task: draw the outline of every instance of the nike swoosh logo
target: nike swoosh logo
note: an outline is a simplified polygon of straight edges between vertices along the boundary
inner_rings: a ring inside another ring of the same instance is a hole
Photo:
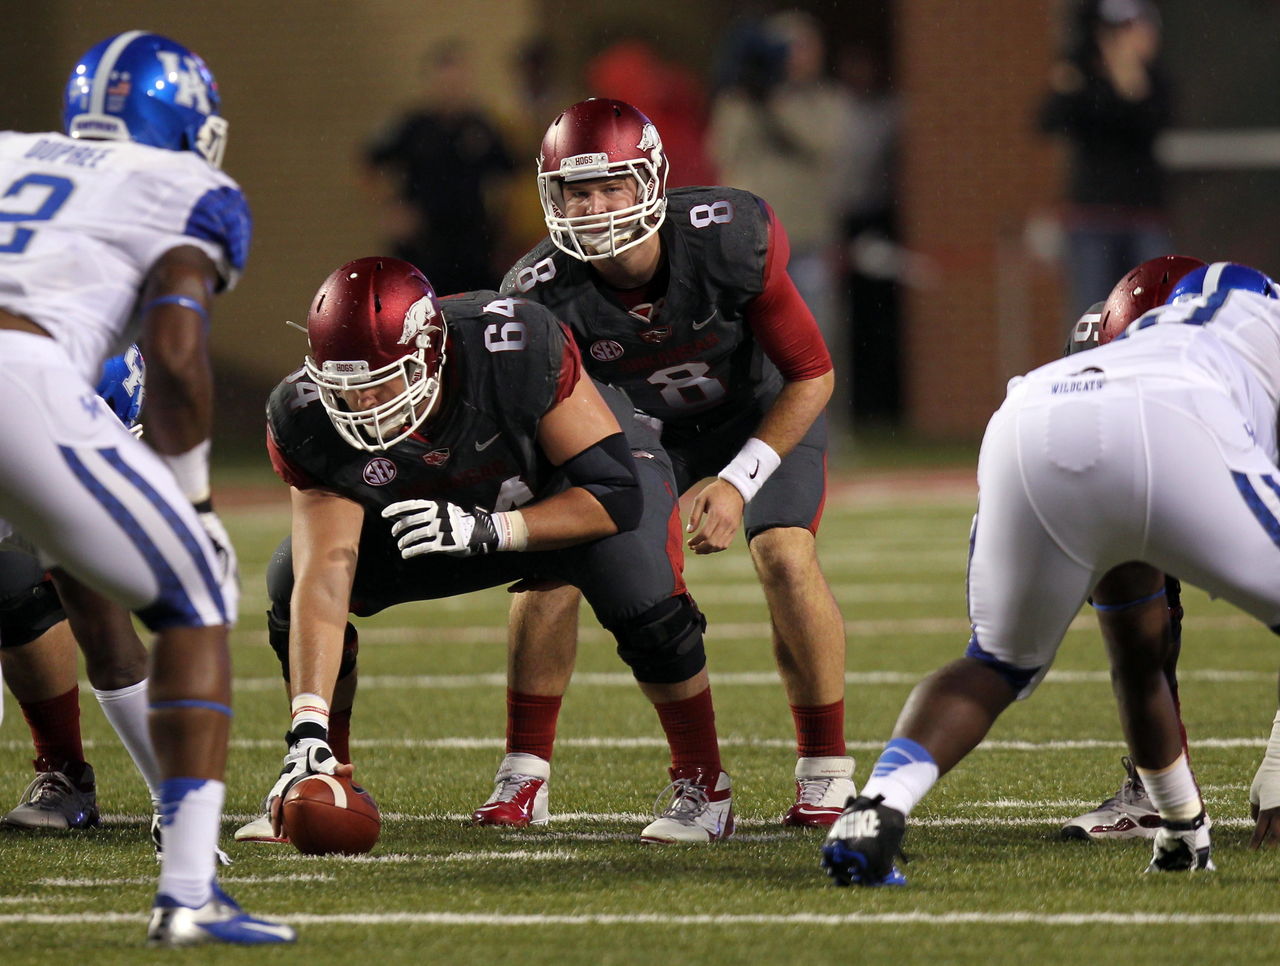
[[[760,467],[760,462],[757,458],[753,471],[749,475],[749,479],[755,479],[759,471]]]
[[[718,309],[713,309],[712,313],[706,319],[701,322],[692,323],[692,328],[695,330],[700,330],[710,324],[716,317],[718,313]]]
[[[481,452],[488,448],[491,444],[497,440],[501,434],[496,434],[486,441],[482,442],[476,441],[475,446],[476,452]]]

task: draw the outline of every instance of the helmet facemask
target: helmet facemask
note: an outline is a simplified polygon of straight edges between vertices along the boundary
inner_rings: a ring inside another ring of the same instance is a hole
[[[665,169],[651,157],[609,163],[606,153],[566,158],[558,170],[538,173],[539,194],[551,240],[561,250],[583,262],[614,257],[641,244],[656,232],[666,216]],[[618,210],[571,217],[567,216],[564,195],[565,183],[629,176],[636,183],[637,203]]]
[[[354,448],[372,452],[388,449],[412,435],[436,409],[440,398],[441,382],[438,373],[443,371],[445,355],[442,341],[436,376],[428,375],[425,344],[414,352],[371,372],[367,362],[362,360],[317,362],[308,354],[305,364],[308,375],[318,388],[322,404],[339,435]],[[402,379],[404,389],[389,400],[366,410],[358,411],[349,406],[343,394],[384,385]]]

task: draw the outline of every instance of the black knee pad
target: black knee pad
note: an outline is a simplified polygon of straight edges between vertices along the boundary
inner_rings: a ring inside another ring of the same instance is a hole
[[[47,574],[34,557],[18,552],[0,552],[0,647],[13,648],[28,644],[66,618],[58,594]]]
[[[284,679],[287,683],[290,679],[289,658],[289,634],[290,624],[288,620],[279,618],[274,611],[267,611],[268,640],[280,662]],[[338,674],[339,679],[344,678],[355,670],[359,645],[357,629],[349,622],[345,626],[342,657]]]
[[[683,594],[666,600],[637,617],[610,628],[617,641],[617,653],[631,668],[636,679],[642,683],[667,684],[685,681],[701,671],[706,664],[703,636],[706,624],[705,618],[689,595]]]

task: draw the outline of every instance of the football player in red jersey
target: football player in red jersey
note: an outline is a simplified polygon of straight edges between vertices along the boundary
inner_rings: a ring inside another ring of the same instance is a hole
[[[845,634],[842,617],[820,567],[815,542],[826,489],[826,406],[833,387],[832,363],[815,321],[787,274],[788,246],[785,232],[764,199],[726,186],[666,189],[667,162],[658,130],[642,112],[622,101],[592,98],[569,107],[552,122],[542,144],[536,179],[550,235],[509,270],[503,290],[543,303],[570,326],[591,375],[626,391],[645,418],[660,428],[682,492],[711,477],[692,502],[687,543],[696,554],[723,551],[742,527],[770,610],[775,657],[794,718],[797,746],[795,796],[782,819],[786,825],[815,826],[832,822],[855,789],[844,737]],[[514,759],[548,770],[560,704],[575,660],[577,593],[572,587],[518,594],[513,604],[507,753],[490,798],[474,815],[479,822],[506,825],[504,773]]]
[[[311,353],[304,367],[280,383],[268,403],[269,448],[274,467],[291,488],[292,532],[268,567],[269,639],[282,659],[293,705],[284,768],[266,800],[269,814],[236,832],[239,840],[280,840],[279,803],[293,781],[310,773],[351,773],[345,752],[347,720],[334,736],[330,707],[346,708],[355,674],[355,631],[347,615],[368,616],[400,602],[442,598],[523,579],[571,582],[582,590],[657,712],[672,752],[670,798],[640,835],[643,843],[709,843],[733,834],[731,784],[721,765],[702,639],[704,620],[683,584],[678,512],[669,463],[651,430],[631,420],[632,407],[617,390],[599,389],[584,373],[576,346],[563,326],[540,304],[483,290],[439,300],[420,271],[397,259],[363,258],[331,273],[314,298],[307,326]],[[530,825],[547,822],[545,774],[526,768],[511,770],[506,805]],[[343,703],[333,703],[340,678]]]

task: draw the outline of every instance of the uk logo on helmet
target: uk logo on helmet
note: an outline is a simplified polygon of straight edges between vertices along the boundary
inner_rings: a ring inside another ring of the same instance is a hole
[[[157,50],[156,54],[167,76],[167,81],[178,86],[173,100],[178,105],[194,109],[203,114],[211,113],[212,107],[208,90],[195,61],[189,56],[182,57],[177,51],[167,50]]]

